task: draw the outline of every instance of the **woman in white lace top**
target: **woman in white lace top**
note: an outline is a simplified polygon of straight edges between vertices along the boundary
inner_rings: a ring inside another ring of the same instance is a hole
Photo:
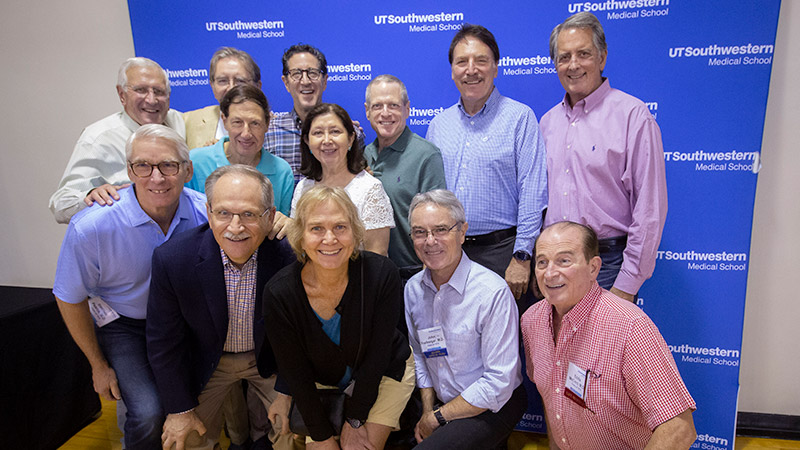
[[[347,112],[338,105],[322,103],[309,112],[303,124],[301,135],[301,145],[302,155],[300,172],[307,177],[298,182],[292,200],[291,214],[293,218],[296,205],[302,194],[318,183],[326,186],[344,188],[357,208],[361,219],[365,226],[364,249],[387,256],[390,228],[395,226],[392,207],[380,181],[365,170],[366,162],[363,156],[363,148],[358,142],[353,124]]]

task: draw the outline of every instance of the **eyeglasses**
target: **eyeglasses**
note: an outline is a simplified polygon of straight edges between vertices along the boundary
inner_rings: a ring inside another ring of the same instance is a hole
[[[234,85],[232,86],[238,86],[247,84],[251,84],[251,80],[247,79],[240,78],[236,78],[230,79],[226,77],[219,77],[221,78],[216,78],[212,81],[218,86],[223,87]]]
[[[320,70],[315,68],[310,68],[308,69],[292,69],[288,71],[288,76],[294,81],[300,81],[302,78],[304,73],[308,76],[309,80],[314,81],[318,81],[324,73]]]
[[[168,94],[164,89],[159,88],[155,87],[141,86],[134,86],[126,85],[127,89],[134,92],[136,95],[144,97],[148,95],[151,91],[155,97],[160,98],[166,98]]]
[[[415,228],[411,230],[410,236],[413,240],[419,242],[427,240],[429,234],[433,236],[436,239],[440,239],[445,237],[457,226],[462,222],[456,222],[453,226],[449,227],[443,226],[437,226],[430,230],[428,230],[421,228]]]
[[[172,176],[177,175],[180,169],[180,165],[187,161],[171,161],[167,160],[156,164],[152,164],[147,162],[128,162],[133,174],[139,177],[147,177],[151,176],[154,167],[158,167],[159,172],[164,176]]]
[[[401,110],[404,105],[399,104],[395,103],[384,104],[380,103],[372,103],[369,108],[373,111],[383,111],[386,107],[390,111],[396,112]]]
[[[237,213],[222,209],[223,210],[211,210],[211,212],[216,219],[221,222],[228,223],[232,221],[234,216],[238,216],[241,223],[251,224],[256,222],[271,210],[268,208],[260,214],[254,212],[248,211]]]

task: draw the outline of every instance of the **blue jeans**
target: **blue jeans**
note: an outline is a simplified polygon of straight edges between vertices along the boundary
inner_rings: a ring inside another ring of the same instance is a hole
[[[161,440],[162,429],[165,418],[150,365],[147,358],[145,332],[145,321],[125,317],[121,317],[101,328],[95,328],[99,345],[111,367],[115,370],[121,394],[127,408],[124,430],[125,450],[154,449],[162,449]]]
[[[625,247],[623,246],[620,248],[614,248],[606,252],[601,252],[599,256],[602,260],[602,264],[596,280],[600,286],[609,291],[613,286],[621,268],[623,261],[623,252]]]

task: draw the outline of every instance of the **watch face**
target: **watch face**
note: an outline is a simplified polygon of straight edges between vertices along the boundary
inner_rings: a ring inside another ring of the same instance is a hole
[[[351,427],[355,429],[359,428],[364,424],[361,420],[348,418],[347,421],[350,425]]]
[[[514,253],[514,258],[522,261],[526,261],[531,259],[531,256],[526,252],[521,250]]]

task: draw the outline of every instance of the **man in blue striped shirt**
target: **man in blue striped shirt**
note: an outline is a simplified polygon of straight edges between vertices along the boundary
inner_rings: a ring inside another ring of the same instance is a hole
[[[493,84],[498,72],[499,49],[492,33],[482,26],[465,24],[453,39],[449,50],[452,78],[461,95],[458,102],[438,115],[431,121],[426,138],[440,148],[443,157],[447,186],[464,205],[470,227],[463,249],[470,258],[504,277],[516,299],[527,291],[530,272],[530,259],[534,240],[539,234],[548,197],[545,150],[536,117],[528,106],[501,95]]]

